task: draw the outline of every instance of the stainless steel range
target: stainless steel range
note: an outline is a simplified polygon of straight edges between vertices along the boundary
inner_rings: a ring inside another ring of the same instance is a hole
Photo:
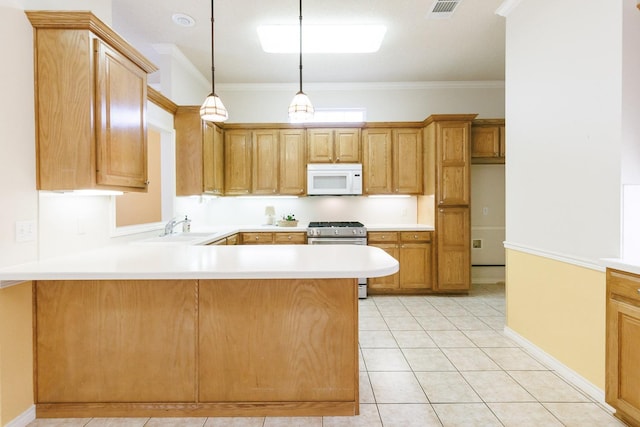
[[[308,244],[344,244],[367,245],[367,231],[364,225],[359,222],[347,222],[339,221],[337,222],[310,222],[307,231],[307,240]],[[359,298],[367,298],[367,278],[358,278],[358,290]]]

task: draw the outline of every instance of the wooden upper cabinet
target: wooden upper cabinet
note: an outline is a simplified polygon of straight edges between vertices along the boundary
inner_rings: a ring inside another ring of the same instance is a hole
[[[279,194],[292,195],[304,195],[306,188],[306,144],[305,138],[306,132],[302,129],[280,130],[280,148],[279,171]]]
[[[391,194],[393,191],[393,163],[392,154],[393,148],[392,133],[391,129],[365,129],[362,136],[363,142],[363,179],[364,193],[369,194]]]
[[[205,194],[223,195],[224,190],[224,145],[222,129],[210,122],[203,122],[200,117],[199,106],[179,106],[174,117],[174,124],[176,132],[176,195],[181,196]]]
[[[363,169],[365,194],[416,194],[422,192],[423,184],[423,143],[421,130],[412,128],[387,129],[383,128],[372,128],[363,130]]]
[[[252,133],[253,156],[252,161],[253,166],[252,181],[252,194],[276,194],[278,191],[279,175],[278,177],[279,165],[279,130],[257,130]]]
[[[226,195],[245,195],[251,193],[252,181],[252,136],[251,131],[245,130],[228,130],[224,132],[225,176],[224,182]]]
[[[90,12],[63,12],[27,11],[27,15],[34,29],[37,188],[41,190],[112,189],[127,191],[147,191],[147,148],[146,131],[147,74],[156,71],[156,67]]]
[[[360,138],[361,132],[359,128],[317,128],[317,129],[307,129],[308,153],[308,163],[359,163],[361,158],[360,155]]]
[[[487,119],[485,120],[477,120],[472,123],[471,132],[471,158],[474,163],[504,163],[505,159],[505,131],[504,120],[500,119]]]

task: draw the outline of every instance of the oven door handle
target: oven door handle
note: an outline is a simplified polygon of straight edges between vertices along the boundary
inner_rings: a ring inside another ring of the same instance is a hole
[[[362,245],[367,245],[367,242],[365,238],[308,238],[307,242],[312,245],[315,244],[339,244],[343,245],[347,244]]]

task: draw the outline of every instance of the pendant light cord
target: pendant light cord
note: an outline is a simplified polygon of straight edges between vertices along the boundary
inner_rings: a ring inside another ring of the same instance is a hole
[[[303,20],[302,13],[302,0],[300,0],[299,5],[299,43],[300,47],[299,52],[299,92],[302,93],[302,71],[303,67],[302,62],[302,18]]]
[[[215,23],[214,14],[214,0],[211,0],[211,61],[212,67],[211,65],[212,87],[212,94],[215,94],[215,76],[214,53],[214,21]]]

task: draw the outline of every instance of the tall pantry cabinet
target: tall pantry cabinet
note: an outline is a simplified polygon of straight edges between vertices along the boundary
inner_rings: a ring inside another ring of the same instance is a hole
[[[425,189],[433,191],[435,206],[435,226],[437,261],[437,277],[434,290],[441,291],[465,292],[469,290],[471,282],[470,249],[470,141],[471,122],[476,115],[432,115],[425,122],[425,144],[426,160],[430,170],[435,169],[435,174],[426,174]]]
[[[114,189],[126,191],[147,191],[147,129],[146,124],[147,74],[156,71],[156,67],[90,12],[27,11],[26,15],[34,28],[37,187],[41,190]]]

